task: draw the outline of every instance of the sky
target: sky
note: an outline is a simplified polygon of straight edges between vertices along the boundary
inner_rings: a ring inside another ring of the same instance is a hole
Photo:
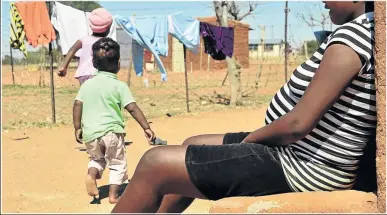
[[[167,15],[179,12],[183,12],[189,16],[195,17],[214,16],[213,6],[212,1],[141,1],[99,1],[100,4],[114,15],[128,16],[136,15],[136,16],[159,15]],[[284,14],[285,2],[281,1],[258,1],[256,10],[242,21],[248,23],[252,29],[249,34],[249,39],[261,39],[259,25],[266,25],[266,33],[265,37],[268,39],[284,39],[284,34],[285,16]],[[299,14],[303,14],[307,16],[314,13],[313,18],[320,19],[321,13],[325,13],[322,1],[289,1],[288,6],[290,10],[288,17],[288,39],[290,44],[295,47],[299,46],[305,40],[309,40],[314,39],[313,31],[317,30],[321,30],[321,27],[309,27],[299,18]],[[9,24],[10,20],[9,9],[9,1],[2,1],[2,53],[2,58],[5,54],[9,54]],[[237,2],[242,11],[248,9],[248,2]],[[325,28],[330,29],[329,22]],[[16,56],[21,56],[21,53],[16,53]],[[337,26],[333,25],[333,29]]]

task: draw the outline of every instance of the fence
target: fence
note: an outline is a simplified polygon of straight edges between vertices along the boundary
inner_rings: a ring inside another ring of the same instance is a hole
[[[3,62],[2,72],[3,94],[3,129],[10,129],[33,126],[51,126],[50,73],[46,49],[43,56],[40,51],[31,55],[38,55],[24,61],[16,62],[14,66],[14,75],[12,76],[11,68],[5,61],[9,52],[2,52]],[[119,42],[121,46],[121,70],[118,75],[120,80],[126,82],[130,81],[130,88],[143,111],[148,118],[159,117],[168,117],[187,113],[186,100],[186,80],[185,73],[180,69],[175,70],[181,72],[171,72],[177,68],[184,68],[183,62],[172,60],[168,63],[174,67],[168,70],[168,82],[161,82],[160,74],[156,71],[148,74],[144,77],[137,77],[133,69],[129,69],[131,65],[131,40],[127,38]],[[226,66],[220,66],[214,69],[199,64],[195,57],[185,64],[187,72],[188,90],[190,111],[194,114],[204,111],[216,111],[229,108],[230,88]],[[241,68],[241,79],[243,95],[243,106],[251,108],[258,107],[269,102],[272,96],[284,83],[284,65],[285,61],[283,51],[279,51],[279,54],[274,56],[266,55],[260,56],[259,50],[254,57],[250,49],[248,62],[249,66]],[[70,67],[68,75],[63,78],[54,74],[56,121],[60,124],[72,124],[72,109],[73,101],[79,88],[77,80],[73,78],[77,64],[75,60]],[[289,73],[305,59],[305,55],[294,52],[289,55],[288,63]],[[289,23],[289,42],[295,47],[300,40],[297,36],[297,23]],[[56,72],[61,58],[55,54],[54,61],[54,72]],[[205,56],[200,62],[204,65],[208,65],[208,60]],[[125,37],[126,33],[117,31],[117,38],[122,33],[121,37]],[[21,56],[20,52],[13,50],[13,56]],[[150,87],[146,88],[144,82],[147,78]],[[131,120],[130,116],[125,112],[125,118]],[[266,36],[266,38],[274,39],[274,32],[272,37]],[[221,64],[227,64],[225,62],[215,62]],[[210,58],[210,64],[215,63]],[[39,59],[37,63],[34,59]],[[14,76],[14,86],[12,78]]]

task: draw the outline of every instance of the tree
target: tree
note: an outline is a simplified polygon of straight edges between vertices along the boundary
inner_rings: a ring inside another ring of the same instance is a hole
[[[310,41],[305,41],[307,45],[308,49],[308,56],[312,54],[313,54],[314,51],[318,49],[319,46],[317,41],[315,40],[308,40]],[[300,54],[305,55],[305,50],[302,46],[302,48],[300,48]]]
[[[11,63],[11,56],[9,55],[5,55],[2,59],[2,64],[5,65],[10,65]]]
[[[312,12],[315,11],[311,8],[307,8],[307,12],[308,11],[310,12],[306,15],[301,13],[298,13],[298,18],[306,24],[307,24],[307,26],[313,29],[315,27],[320,27],[323,29],[321,30],[326,30],[326,25],[330,24],[330,29],[332,29],[332,23],[330,22],[330,18],[329,14],[322,10],[321,5],[321,3],[317,3],[318,6],[320,11],[320,19],[315,17],[317,17],[319,16],[315,13]]]
[[[213,1],[214,9],[220,26],[224,27],[228,27],[228,20],[235,20],[240,21],[244,18],[251,14],[256,8],[257,2],[249,2],[248,5],[249,5],[248,9],[245,13],[241,14],[240,4],[239,6],[233,1]],[[226,55],[226,59],[228,70],[228,74],[230,81],[231,88],[231,92],[230,105],[235,106],[242,105],[242,89],[240,75],[241,74],[240,67],[235,61],[234,57],[230,58]]]
[[[96,1],[61,1],[61,3],[75,8],[86,12],[90,12],[94,10],[95,9],[99,8],[102,6]]]

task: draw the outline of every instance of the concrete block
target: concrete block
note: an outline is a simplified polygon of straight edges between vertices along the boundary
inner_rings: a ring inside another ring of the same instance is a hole
[[[210,213],[377,213],[377,199],[375,194],[351,190],[349,191],[319,192],[295,193],[291,193],[274,195],[259,197],[236,197],[223,199],[215,202],[211,205]]]

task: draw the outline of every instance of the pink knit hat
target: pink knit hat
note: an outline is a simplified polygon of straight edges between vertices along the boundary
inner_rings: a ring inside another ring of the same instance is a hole
[[[91,30],[95,33],[103,33],[109,30],[110,27],[113,21],[112,15],[105,9],[103,8],[99,8],[92,11],[89,17],[89,23]]]

